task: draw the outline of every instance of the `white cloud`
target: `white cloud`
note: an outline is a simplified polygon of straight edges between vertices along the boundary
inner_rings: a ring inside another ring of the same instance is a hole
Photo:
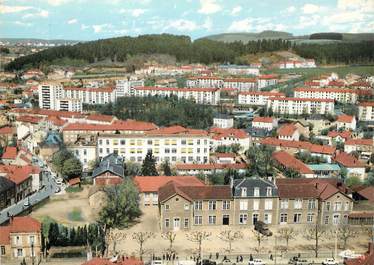
[[[313,14],[319,12],[321,9],[321,7],[317,5],[311,4],[305,4],[302,8],[303,13],[306,14]]]
[[[216,1],[217,0],[200,0],[200,8],[198,11],[199,13],[204,14],[212,14],[217,12],[223,9],[222,8]]]
[[[374,1],[372,0],[338,0],[337,5],[338,8],[344,10],[350,11],[355,10],[360,10],[363,12],[374,12]]]
[[[1,5],[0,3],[0,13],[2,14],[11,13],[15,13],[20,12],[31,9],[33,8],[30,6],[11,6]]]
[[[241,6],[237,6],[233,8],[231,12],[231,15],[236,15],[241,12],[242,8]]]
[[[204,25],[203,23],[202,28],[206,29],[207,31],[211,31],[213,27],[213,23],[210,17],[207,17],[205,20]]]
[[[81,24],[81,30],[85,30],[89,28],[90,28],[90,26],[83,24]]]
[[[245,19],[232,22],[228,29],[229,32],[247,32],[251,30],[252,30],[253,26],[252,24],[252,20],[248,18]]]
[[[13,23],[19,26],[26,27],[30,27],[34,24],[28,22],[16,21]]]
[[[74,24],[78,23],[78,20],[75,18],[69,20],[68,19],[67,24]]]
[[[295,12],[297,10],[295,6],[289,6],[289,7],[282,11],[281,13],[284,13],[291,14]]]
[[[120,9],[119,12],[121,14],[128,14],[134,17],[138,17],[145,13],[148,10],[144,9],[139,8],[135,9]]]
[[[106,31],[112,28],[113,26],[110,24],[106,23],[104,24],[92,25],[92,27],[95,33],[102,33],[100,32]]]
[[[49,5],[56,6],[63,5],[73,1],[74,0],[46,0]]]
[[[321,17],[318,15],[311,15],[309,16],[300,16],[299,19],[298,23],[296,24],[294,28],[299,29],[303,29],[308,27],[315,26],[320,22]]]
[[[360,22],[365,20],[365,15],[362,13],[358,11],[344,11],[342,12],[338,12],[325,17],[324,18],[322,22],[323,24],[328,26],[334,24],[344,24],[351,23]]]
[[[198,26],[194,21],[182,19],[176,19],[178,20],[173,20],[169,21],[164,30],[171,29],[175,29],[175,30],[183,32],[188,31],[193,31],[199,28],[198,27]]]
[[[283,24],[279,23],[274,23],[271,18],[264,17],[260,17],[258,18],[248,18],[241,20],[233,21],[226,31],[231,32],[260,32],[266,30],[270,30],[283,31],[287,29],[287,26]]]
[[[42,9],[34,13],[30,13],[26,14],[23,16],[21,17],[24,19],[33,19],[38,17],[45,18],[49,17],[49,12],[46,10],[42,10]]]

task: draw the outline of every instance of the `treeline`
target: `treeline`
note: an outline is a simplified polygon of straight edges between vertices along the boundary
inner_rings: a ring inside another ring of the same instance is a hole
[[[159,35],[143,35],[136,37],[123,37],[106,39],[77,44],[73,46],[61,46],[52,48],[33,54],[18,58],[6,65],[6,70],[19,70],[28,67],[39,67],[50,63],[57,59],[65,58],[85,60],[88,64],[107,59],[118,62],[124,62],[135,55],[142,54],[168,54],[174,56],[178,62],[192,63],[197,62],[209,64],[216,63],[234,62],[235,58],[245,54],[271,51],[286,50],[291,47],[291,42],[286,40],[265,40],[252,41],[245,44],[239,41],[231,43],[220,42],[207,39],[200,39],[192,42],[189,36],[179,36],[168,34],[163,34]]]
[[[294,51],[299,55],[305,58],[314,58],[317,62],[325,64],[331,64],[340,63],[349,64],[374,63],[374,41],[362,41],[364,42],[352,43],[345,42],[341,43],[317,44],[301,44],[294,47]]]
[[[331,32],[332,33],[319,33],[311,34],[309,38],[312,39],[320,39],[337,40],[343,40],[343,34],[339,33],[335,33]]]
[[[95,110],[102,114],[113,115],[120,119],[131,119],[143,121],[152,122],[160,126],[164,126],[179,125],[199,129],[206,129],[212,125],[215,112],[214,108],[210,106],[197,104],[190,100],[180,99],[174,96],[170,97],[154,97],[127,97],[119,98],[116,102],[103,105],[85,105],[84,110]]]

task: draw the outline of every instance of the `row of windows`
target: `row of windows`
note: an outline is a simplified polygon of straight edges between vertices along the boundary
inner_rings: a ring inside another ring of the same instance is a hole
[[[203,143],[206,145],[208,144],[208,140],[204,140],[198,139],[197,140],[189,139],[188,140],[184,139],[180,140],[174,139],[157,140],[145,140],[137,139],[139,140],[132,139],[128,140],[124,139],[112,139],[112,141],[111,142],[108,138],[104,141],[103,139],[99,139],[99,144],[101,145],[105,142],[106,145],[110,145],[111,143],[114,145],[126,145],[127,142],[129,145],[136,146],[134,145],[140,146],[147,142],[148,145],[152,145],[159,146],[161,142],[162,145],[177,145],[178,141],[181,145],[194,145],[195,142],[198,146],[199,145]]]

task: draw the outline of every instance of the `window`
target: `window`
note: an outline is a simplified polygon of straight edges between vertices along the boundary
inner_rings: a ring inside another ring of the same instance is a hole
[[[331,203],[330,202],[326,202],[326,211],[330,211],[331,205]]]
[[[246,197],[247,195],[247,188],[246,187],[242,187],[241,190],[241,197]]]
[[[1,246],[0,252],[0,256],[1,254],[2,256],[6,254],[5,251],[5,246]]]
[[[126,143],[126,142],[123,138],[121,141],[120,139],[120,144],[123,145],[127,144]]]
[[[31,236],[30,235],[29,240],[30,245],[35,243],[35,236]]]
[[[216,201],[209,201],[208,205],[208,209],[211,210],[216,210]]]
[[[339,224],[340,219],[340,215],[339,214],[335,214],[334,216],[333,214],[333,224],[335,225]]]
[[[267,187],[267,194],[266,192],[267,195],[265,196],[270,197],[272,196],[272,187]]]
[[[260,195],[260,191],[259,187],[255,187],[254,190],[254,197],[259,197]]]
[[[298,213],[294,214],[294,223],[300,223],[301,221],[301,213]]]
[[[327,225],[329,224],[329,217],[331,216],[326,215],[324,219],[324,224]]]
[[[165,211],[167,211],[171,208],[170,207],[167,203],[165,206]]]
[[[184,210],[189,210],[189,204],[184,204]]]
[[[334,205],[334,211],[341,211],[341,207],[342,203],[340,202],[335,202]]]
[[[184,228],[188,228],[189,226],[189,220],[190,219],[186,218],[184,220]]]
[[[170,220],[168,218],[166,219],[165,220],[165,227],[168,228],[169,228],[170,224]]]
[[[202,201],[195,201],[194,204],[194,209],[197,210],[202,210]]]
[[[247,214],[240,214],[239,217],[239,224],[246,224],[247,222],[248,217]]]
[[[252,215],[252,220],[253,224],[256,224],[259,218],[259,214],[255,213]]]
[[[222,204],[223,202],[222,209],[225,210],[230,210],[230,201],[223,201]]]
[[[313,223],[314,215],[313,213],[308,213],[307,216],[307,223]]]
[[[272,220],[272,215],[269,213],[265,213],[264,216],[264,222],[267,224],[271,224]]]
[[[294,202],[294,208],[297,209],[301,209],[302,207],[302,200],[300,199],[295,199]]]
[[[202,216],[195,216],[194,219],[194,224],[197,225],[202,225]]]
[[[308,200],[308,210],[312,210],[315,209],[315,200]]]
[[[270,200],[265,200],[265,210],[272,210],[272,202],[274,201]]]
[[[244,200],[241,200],[240,203],[240,210],[248,210],[248,201]]]
[[[345,203],[344,211],[349,211],[350,207],[350,203],[348,202]]]
[[[282,213],[281,215],[280,213],[280,223],[287,223],[288,219],[287,221],[288,218],[286,213]]]
[[[23,249],[17,249],[17,257],[22,257],[23,255]]]
[[[186,145],[186,140],[181,140],[181,144],[184,145]]]
[[[288,209],[288,199],[282,199],[281,202],[281,209]]]
[[[211,224],[216,224],[216,216],[212,215],[214,216],[209,216],[208,219],[208,223]]]
[[[259,200],[253,200],[253,210],[259,210]]]

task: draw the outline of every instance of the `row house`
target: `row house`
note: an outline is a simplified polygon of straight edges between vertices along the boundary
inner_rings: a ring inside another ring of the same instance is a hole
[[[224,83],[223,87],[225,88],[229,88],[234,89],[240,91],[252,91],[257,90],[257,79],[255,78],[226,78],[225,80],[224,78]]]
[[[240,92],[238,95],[238,104],[243,105],[251,105],[262,106],[266,106],[269,98],[274,97],[285,97],[284,93],[277,92],[257,91],[250,91],[246,92]]]
[[[232,75],[251,75],[258,76],[260,73],[260,67],[251,66],[245,65],[219,65],[217,70],[228,73]]]
[[[334,100],[330,99],[306,98],[294,97],[296,98],[284,97],[272,97],[268,99],[267,108],[272,110],[274,113],[283,114],[297,115],[308,114],[322,114],[320,115],[328,114],[332,114],[334,111]]]
[[[374,143],[373,139],[360,139],[356,138],[358,139],[348,139],[345,141],[344,150],[346,153],[357,152],[359,153],[361,157],[366,158],[364,157],[369,158],[370,156],[374,151]]]
[[[331,99],[336,101],[337,102],[354,104],[356,103],[358,99],[358,95],[357,90],[340,88],[334,88],[328,87],[326,88],[296,88],[294,91],[294,96],[297,97],[302,98],[325,99]]]
[[[305,225],[317,224],[336,225],[348,222],[348,215],[352,210],[353,202],[344,185],[329,179],[324,180],[306,179],[279,179],[276,184],[270,181],[259,178],[248,178],[231,180],[230,185],[222,186],[183,186],[172,180],[159,188],[158,193],[160,220],[160,227],[163,232],[172,231],[196,229],[200,227],[229,226],[245,227],[252,226],[259,220],[270,225],[286,224]]]
[[[211,137],[211,141],[210,146],[212,150],[215,150],[217,147],[222,146],[229,146],[234,145],[236,144],[240,146],[240,148],[239,152],[245,152],[249,147],[251,143],[251,138],[249,134],[245,131],[241,129],[227,128],[229,129],[217,128],[214,127],[209,130],[209,133]]]
[[[358,120],[361,121],[370,121],[368,122],[374,121],[374,102],[360,102],[358,105]]]
[[[152,151],[157,163],[168,161],[173,164],[178,163],[207,163],[209,160],[210,138],[207,132],[203,130],[187,129],[180,126],[173,126],[149,131],[142,134],[123,134],[99,135],[97,143],[97,151],[99,158],[112,153],[116,153],[124,157],[126,161],[138,162],[142,162],[148,151]]]
[[[254,119],[252,121],[252,128],[257,129],[262,129],[267,131],[271,131],[277,127],[278,125],[278,120],[272,117],[254,117]]]
[[[28,216],[22,217],[12,217],[9,224],[4,226],[0,226],[0,261],[2,257],[10,259],[19,259],[18,263],[19,262],[26,258],[36,258],[40,256],[41,252],[41,247],[42,243],[41,238],[41,223],[35,219]]]
[[[219,77],[205,76],[201,76],[197,77],[191,77],[186,80],[186,86],[189,88],[223,88],[224,83],[223,79]]]
[[[166,97],[175,96],[179,99],[183,98],[184,99],[190,99],[194,101],[199,104],[219,105],[220,100],[220,93],[218,88],[180,88],[158,87],[136,87],[132,89],[132,95],[137,97],[158,96]]]
[[[258,82],[258,89],[261,90],[262,88],[270,86],[275,85],[278,83],[278,77],[277,75],[269,74],[267,75],[261,75],[257,78]]]

